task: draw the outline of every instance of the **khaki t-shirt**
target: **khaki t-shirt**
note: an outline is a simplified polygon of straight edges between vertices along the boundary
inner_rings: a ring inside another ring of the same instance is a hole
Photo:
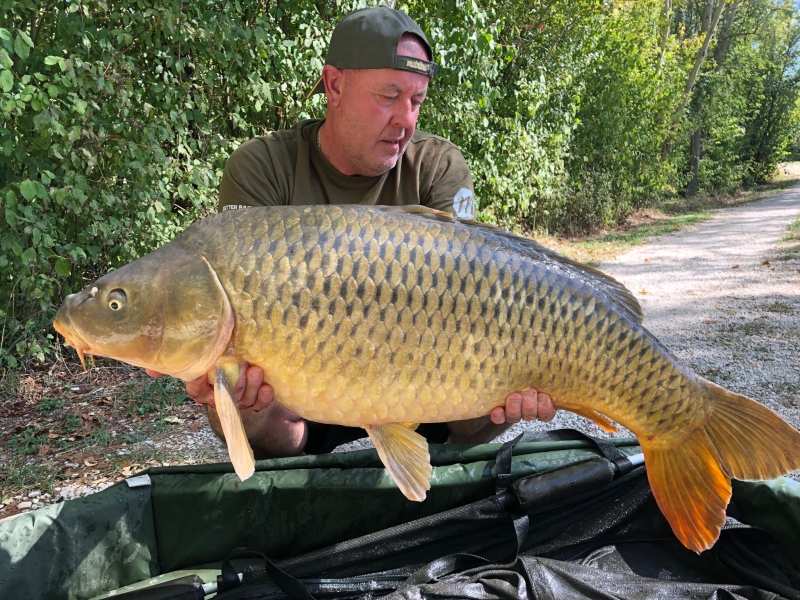
[[[422,205],[472,219],[476,215],[472,178],[464,157],[456,146],[444,138],[419,131],[414,133],[403,155],[392,169],[378,177],[349,176],[343,174],[330,164],[317,147],[317,132],[323,120],[305,120],[291,129],[278,131],[248,141],[235,150],[226,163],[220,189],[219,211],[251,206],[342,204]]]

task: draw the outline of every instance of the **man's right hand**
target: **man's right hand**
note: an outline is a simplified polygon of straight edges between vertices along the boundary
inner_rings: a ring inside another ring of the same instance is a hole
[[[240,409],[251,409],[257,412],[266,408],[272,403],[274,396],[274,391],[272,387],[263,381],[263,371],[260,367],[243,364],[240,367],[240,376],[234,389],[234,397]],[[203,375],[186,383],[186,394],[199,404],[206,404],[214,407],[214,389],[207,375]],[[166,375],[150,369],[145,369],[146,373],[153,377],[163,377]]]

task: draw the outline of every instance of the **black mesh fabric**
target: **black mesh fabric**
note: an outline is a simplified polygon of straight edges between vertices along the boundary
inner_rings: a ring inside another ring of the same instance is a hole
[[[419,600],[432,598],[509,599],[729,599],[733,598],[764,599],[784,598],[800,600],[800,574],[793,567],[783,548],[766,532],[739,524],[734,504],[729,507],[729,520],[716,546],[699,556],[680,545],[653,499],[642,467],[601,488],[528,512],[529,530],[517,558],[514,511],[508,493],[277,563],[282,569],[300,579],[316,598],[387,597]],[[289,597],[273,584],[263,568],[251,567],[245,573],[245,586],[219,595],[220,600]],[[430,581],[419,579],[429,562],[458,569]],[[414,584],[406,582],[414,574]]]

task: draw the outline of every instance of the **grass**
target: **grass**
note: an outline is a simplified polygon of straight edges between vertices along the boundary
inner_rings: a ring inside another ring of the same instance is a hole
[[[149,378],[145,380],[138,379],[125,382],[115,402],[115,406],[122,406],[128,414],[144,415],[151,413],[159,413],[173,409],[191,401],[186,395],[185,388],[182,381],[172,378]]]
[[[567,240],[549,239],[543,243],[552,247],[572,258],[586,263],[591,266],[596,266],[602,261],[611,259],[633,247],[644,244],[653,237],[675,232],[685,227],[702,221],[711,217],[713,213],[707,210],[704,210],[686,214],[672,215],[665,214],[654,217],[652,221],[637,224],[628,229],[624,229],[576,240]]]
[[[56,397],[48,397],[40,401],[37,407],[39,411],[46,414],[55,411],[62,409],[64,405],[63,399]]]
[[[19,379],[14,372],[6,369],[0,369],[0,408],[18,394],[19,388]]]
[[[785,381],[778,384],[779,389],[784,392],[787,392],[793,394],[800,392],[800,376],[794,381]]]
[[[797,178],[781,175],[773,182],[757,185],[745,190],[728,194],[710,195],[701,194],[691,198],[675,197],[659,201],[632,214],[625,223],[616,229],[581,238],[565,238],[557,236],[537,236],[538,241],[572,258],[593,266],[603,261],[610,260],[634,247],[645,243],[652,238],[678,231],[685,227],[707,220],[713,216],[715,210],[761,200],[789,187],[797,182]],[[800,241],[800,217],[790,228],[784,241]],[[791,258],[800,255],[800,243],[783,250],[784,258]]]
[[[8,446],[15,454],[24,456],[27,455],[36,454],[41,446],[41,438],[36,436],[34,430],[26,428],[21,432],[11,437],[8,442]]]
[[[791,260],[800,258],[800,230],[800,216],[787,228],[787,232],[781,240],[784,245],[779,250],[781,260]]]
[[[769,303],[762,305],[762,309],[768,312],[774,312],[784,314],[791,314],[794,310],[793,305],[787,302],[783,301],[774,301],[776,302]]]
[[[764,320],[756,320],[748,322],[741,326],[742,333],[747,336],[764,335],[770,335],[776,332],[776,328]]]
[[[0,469],[0,487],[3,491],[0,503],[6,504],[10,497],[25,489],[36,489],[48,493],[52,493],[57,482],[67,478],[61,473],[54,472],[46,465],[28,461],[23,456],[14,456],[7,462],[7,467]]]

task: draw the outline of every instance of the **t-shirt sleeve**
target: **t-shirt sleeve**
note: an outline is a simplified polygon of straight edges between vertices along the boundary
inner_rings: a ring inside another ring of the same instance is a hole
[[[466,219],[474,219],[476,215],[476,204],[472,177],[468,166],[461,152],[456,146],[449,143],[449,147],[440,157],[432,185],[425,201],[426,206],[453,214]]]
[[[218,212],[250,206],[273,206],[286,204],[290,194],[289,183],[291,179],[286,167],[290,158],[275,155],[277,151],[281,155],[281,145],[269,144],[263,138],[255,138],[239,146],[227,160],[220,186]],[[276,166],[286,163],[282,169]]]

